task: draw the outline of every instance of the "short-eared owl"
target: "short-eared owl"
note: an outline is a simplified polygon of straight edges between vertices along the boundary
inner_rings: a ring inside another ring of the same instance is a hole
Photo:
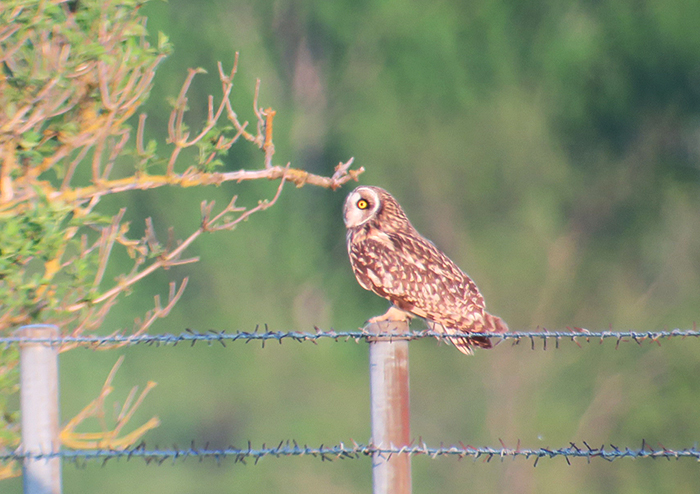
[[[509,329],[503,320],[486,312],[483,298],[474,282],[451,260],[417,232],[394,197],[382,188],[370,186],[360,186],[350,193],[344,205],[344,220],[347,230],[347,247],[353,271],[361,286],[389,300],[393,305],[386,314],[374,318],[369,321],[399,320],[417,316],[425,319],[432,330],[450,335],[449,340],[463,353],[472,354],[471,345],[487,348],[492,346],[489,338],[463,336],[471,332],[505,332]]]

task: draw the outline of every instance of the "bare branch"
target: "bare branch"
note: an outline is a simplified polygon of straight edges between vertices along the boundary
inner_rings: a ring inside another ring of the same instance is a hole
[[[220,225],[214,225],[217,221],[224,217],[224,214],[230,211],[225,210],[215,217],[212,220],[207,226],[209,231],[213,231],[231,229],[239,223],[246,220],[250,216],[255,213],[266,209],[275,204],[281,194],[282,189],[285,182],[284,176],[281,180],[276,193],[272,200],[268,201],[266,200],[260,201],[256,207],[246,211],[234,220]]]
[[[133,336],[138,336],[146,332],[157,319],[166,317],[175,305],[183,295],[189,279],[186,276],[182,281],[180,287],[176,291],[176,284],[173,282],[170,283],[169,288],[168,302],[165,307],[161,307],[160,302],[160,298],[158,295],[154,296],[155,308],[147,313],[144,319],[132,333]]]
[[[121,293],[127,290],[136,283],[150,274],[161,268],[166,268],[174,265],[193,262],[197,259],[183,260],[179,259],[182,253],[204,232],[231,228],[254,213],[268,208],[276,202],[280,195],[285,181],[283,176],[276,193],[271,201],[260,201],[257,206],[244,212],[236,219],[223,225],[215,224],[227,213],[241,210],[233,208],[232,204],[221,213],[209,220],[211,209],[206,209],[207,216],[203,217],[201,226],[186,239],[176,248],[159,255],[157,259],[142,271],[134,271],[120,281],[116,286],[89,302],[85,301],[66,307],[66,311],[71,312],[79,311],[92,305],[96,305],[111,299]]]
[[[265,168],[268,169],[272,167],[272,160],[275,150],[272,140],[273,126],[273,119],[276,113],[275,111],[270,108],[260,112],[265,118],[265,140],[263,146],[263,150],[265,154]]]
[[[156,383],[149,381],[140,395],[132,406],[133,399],[138,389],[137,387],[132,388],[117,418],[115,425],[110,431],[106,424],[104,408],[104,402],[108,395],[112,393],[113,389],[112,383],[117,371],[125,359],[122,355],[117,361],[110,372],[99,395],[79,412],[61,431],[59,435],[61,442],[65,445],[72,448],[98,448],[123,449],[128,447],[134,443],[149,430],[158,426],[160,422],[158,418],[154,417],[127,435],[119,438],[119,434],[141,404],[148,393],[155,387]],[[74,430],[90,416],[99,419],[102,423],[102,432],[79,433]]]
[[[99,260],[98,267],[93,284],[93,288],[99,287],[105,272],[112,249],[117,237],[122,219],[127,209],[122,208],[117,215],[113,218],[112,223],[108,228],[103,229],[99,245]]]

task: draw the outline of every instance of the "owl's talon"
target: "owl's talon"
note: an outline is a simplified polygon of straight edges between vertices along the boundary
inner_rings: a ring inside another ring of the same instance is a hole
[[[372,324],[383,322],[406,322],[410,321],[411,317],[409,313],[398,308],[392,305],[387,312],[379,316],[375,316],[371,318],[367,321],[367,325]]]

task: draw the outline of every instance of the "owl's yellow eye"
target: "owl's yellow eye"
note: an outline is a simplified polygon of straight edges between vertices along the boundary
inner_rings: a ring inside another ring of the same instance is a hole
[[[368,208],[369,206],[369,202],[364,199],[360,199],[356,204],[359,209],[364,210]]]

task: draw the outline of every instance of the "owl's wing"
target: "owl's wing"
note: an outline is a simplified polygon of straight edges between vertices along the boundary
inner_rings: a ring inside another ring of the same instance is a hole
[[[492,332],[501,333],[509,330],[503,320],[486,312],[483,299],[475,284],[460,268],[429,241],[418,234],[404,235],[378,232],[355,244],[349,244],[351,263],[359,283],[365,288],[391,301],[395,306],[426,320],[432,330],[449,335],[448,340],[463,353],[472,354],[471,346],[492,347],[491,338],[477,336],[471,337],[467,336],[469,332]]]
[[[370,290],[388,299],[398,307],[421,317],[454,327],[461,328],[464,324],[455,325],[466,311],[483,311],[483,299],[473,281],[452,261],[427,240],[414,231],[412,235],[378,232],[365,238],[362,242],[350,246],[350,254],[354,271],[359,283],[366,289]]]

